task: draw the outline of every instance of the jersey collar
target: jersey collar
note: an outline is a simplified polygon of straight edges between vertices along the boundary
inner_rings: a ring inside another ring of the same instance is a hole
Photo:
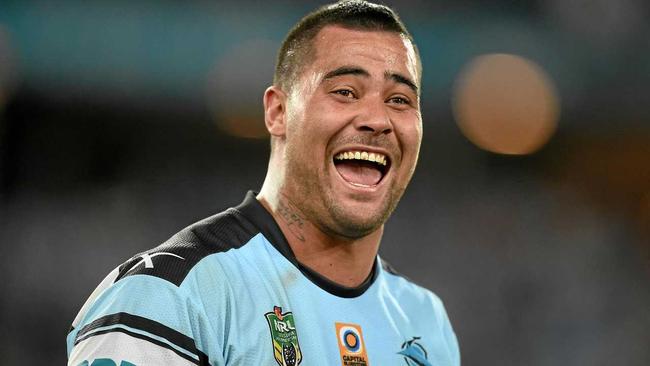
[[[362,295],[374,282],[378,276],[379,268],[376,259],[370,274],[362,284],[356,287],[348,287],[340,285],[326,278],[298,261],[280,228],[272,216],[260,202],[256,199],[257,193],[253,191],[248,191],[243,202],[235,208],[257,227],[260,231],[277,250],[288,260],[293,264],[313,283],[322,289],[335,296],[346,298],[353,298]]]

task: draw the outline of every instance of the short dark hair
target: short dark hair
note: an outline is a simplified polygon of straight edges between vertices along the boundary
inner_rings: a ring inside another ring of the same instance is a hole
[[[320,30],[329,25],[336,25],[355,30],[380,31],[395,32],[409,39],[415,50],[418,61],[418,68],[420,69],[419,53],[411,35],[396,13],[388,7],[361,0],[346,0],[321,7],[303,18],[293,27],[284,40],[277,57],[273,83],[286,91],[290,90],[294,82],[298,79],[303,67],[313,55],[312,42]]]

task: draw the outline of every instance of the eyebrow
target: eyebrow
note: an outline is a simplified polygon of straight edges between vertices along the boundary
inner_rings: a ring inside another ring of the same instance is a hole
[[[362,68],[351,66],[343,66],[329,72],[325,75],[323,79],[326,80],[345,75],[353,75],[366,77],[370,77],[370,73]],[[405,85],[409,87],[414,93],[418,94],[418,88],[416,84],[409,78],[397,73],[393,73],[387,70],[384,74],[385,79],[394,81]]]
[[[357,67],[343,66],[329,72],[325,75],[323,79],[325,80],[333,78],[344,75],[355,75],[367,77],[371,77],[370,76],[369,72],[361,68]]]
[[[387,70],[384,74],[384,75],[386,79],[390,79],[398,83],[400,83],[404,84],[410,88],[417,96],[418,94],[418,88],[416,84],[410,79],[400,74],[394,73],[392,73],[388,71]]]

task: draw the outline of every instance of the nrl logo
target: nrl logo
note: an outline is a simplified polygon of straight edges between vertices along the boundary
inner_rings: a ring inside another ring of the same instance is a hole
[[[270,328],[275,360],[281,366],[292,366],[299,365],[302,360],[302,355],[298,341],[297,333],[295,326],[294,315],[290,312],[282,313],[282,308],[275,305],[273,311],[264,314]]]

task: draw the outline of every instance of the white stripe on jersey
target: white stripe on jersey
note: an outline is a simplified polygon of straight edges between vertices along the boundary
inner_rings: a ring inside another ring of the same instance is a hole
[[[86,313],[88,309],[95,301],[98,296],[107,288],[112,284],[119,274],[119,267],[117,267],[106,276],[102,281],[95,289],[90,296],[86,301],[80,310],[73,322],[72,326],[76,328],[83,317]]]
[[[118,366],[123,360],[139,366],[156,365],[182,366],[197,365],[185,359],[169,349],[158,346],[145,340],[139,339],[120,332],[112,332],[104,334],[93,336],[81,342],[74,347],[68,361],[68,366],[77,366],[86,360],[90,365],[96,359],[105,358],[112,359]]]

